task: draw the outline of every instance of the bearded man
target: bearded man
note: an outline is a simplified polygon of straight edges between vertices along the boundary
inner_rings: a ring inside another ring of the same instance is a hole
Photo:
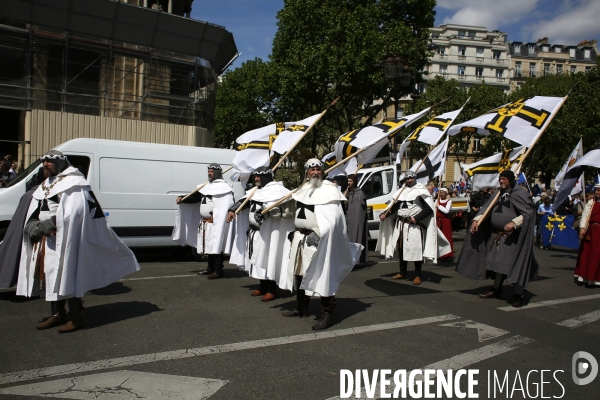
[[[237,265],[239,269],[245,271],[253,278],[260,280],[260,288],[251,292],[251,296],[261,296],[263,302],[271,301],[276,298],[278,289],[277,284],[280,276],[283,257],[283,250],[288,232],[294,229],[294,201],[288,201],[272,209],[263,216],[261,212],[267,207],[289,194],[289,190],[284,187],[282,183],[273,180],[273,172],[267,167],[258,167],[254,173],[254,182],[257,189],[249,201],[244,204],[243,208],[236,217],[235,211],[245,202],[247,196],[254,190],[249,190],[246,195],[235,203],[229,210],[227,218],[228,223],[235,219],[236,231],[230,262]]]
[[[534,276],[537,269],[537,264],[533,255],[535,216],[534,206],[527,190],[515,184],[515,174],[511,171],[504,171],[499,175],[500,197],[496,203],[492,204],[493,196],[481,207],[473,221],[465,239],[456,269],[461,275],[474,279],[485,279],[492,276],[495,280],[490,290],[479,295],[482,299],[501,298],[502,292],[502,285],[505,279],[509,284],[514,285],[514,292],[511,304],[515,307],[523,307],[523,290],[528,284],[530,277]],[[483,215],[492,206],[490,218],[480,223]]]
[[[208,265],[206,270],[198,272],[198,275],[206,275],[209,280],[219,279],[223,277],[223,254],[230,254],[233,237],[233,226],[227,224],[227,212],[234,202],[233,187],[222,179],[222,167],[217,163],[210,163],[207,170],[208,183],[198,191],[183,201],[183,196],[176,197],[176,203],[180,205],[172,238],[181,244],[196,247],[198,254],[208,254]],[[194,205],[200,203],[200,208]]]
[[[405,173],[405,186],[394,194],[394,198],[399,197],[397,201],[388,212],[383,212],[380,216],[381,221],[378,241],[376,249],[387,258],[392,258],[398,250],[399,256],[400,272],[391,278],[392,280],[408,279],[407,270],[409,261],[413,261],[415,266],[415,276],[413,280],[413,285],[420,285],[422,281],[421,273],[423,261],[437,262],[437,258],[449,253],[451,249],[448,241],[437,227],[433,214],[434,204],[429,190],[420,183],[416,182],[416,174],[410,170]],[[391,215],[396,214],[395,218]]]
[[[41,157],[45,179],[33,193],[25,221],[17,289],[17,295],[30,297],[42,293],[51,304],[51,316],[37,326],[38,330],[48,329],[62,324],[67,314],[65,306],[68,302],[70,319],[58,332],[69,333],[82,328],[85,324],[85,315],[81,299],[87,291],[104,287],[139,269],[137,261],[132,253],[108,225],[101,207],[86,180],[79,170],[71,166],[66,157],[59,151],[51,150]],[[40,281],[43,287],[40,293]]]
[[[295,230],[290,233],[284,253],[289,255],[284,261],[279,282],[280,288],[288,290],[297,289],[297,305],[295,309],[282,313],[285,317],[308,316],[310,295],[317,295],[321,297],[321,318],[312,328],[316,330],[326,329],[333,325],[333,313],[335,306],[335,294],[341,282],[351,271],[358,260],[363,245],[349,242],[342,204],[346,199],[335,184],[324,180],[323,162],[314,158],[308,160],[305,165],[307,182],[291,196],[296,201]]]
[[[600,259],[596,252],[600,245],[600,183],[594,186],[594,197],[587,202],[583,211],[581,220],[584,225],[579,228],[579,237],[581,241],[575,272],[575,278],[576,282],[584,282],[589,287],[600,286]]]

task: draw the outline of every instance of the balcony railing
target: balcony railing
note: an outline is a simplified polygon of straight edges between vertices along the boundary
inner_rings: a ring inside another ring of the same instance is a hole
[[[496,62],[499,63],[504,63],[504,59],[496,58]]]
[[[461,60],[466,60],[466,55],[458,55],[458,59]]]
[[[478,82],[479,81],[483,80],[483,76],[479,75],[476,75],[475,78]]]
[[[461,80],[466,80],[466,75],[462,74],[458,74],[458,79]]]
[[[498,83],[499,82],[505,82],[506,80],[506,78],[500,77],[496,77]]]
[[[477,56],[476,59],[477,62],[482,62],[484,61],[484,57]]]
[[[447,59],[448,57],[448,55],[443,53],[438,53],[439,58],[442,59]]]

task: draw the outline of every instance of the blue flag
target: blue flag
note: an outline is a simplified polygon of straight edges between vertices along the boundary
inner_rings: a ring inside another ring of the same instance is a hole
[[[555,245],[558,246],[573,249],[578,249],[579,243],[578,230],[572,227],[576,217],[572,215],[554,215],[556,216],[543,215],[540,225],[543,246]]]
[[[517,183],[519,184],[523,184],[527,182],[527,180],[524,173],[521,172],[518,177]]]

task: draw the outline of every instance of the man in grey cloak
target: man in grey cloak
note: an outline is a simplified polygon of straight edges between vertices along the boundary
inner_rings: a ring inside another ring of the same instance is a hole
[[[514,292],[511,304],[515,307],[523,307],[523,290],[528,284],[529,280],[537,271],[537,266],[533,254],[533,246],[535,219],[535,212],[532,201],[527,191],[519,185],[515,185],[515,174],[510,171],[503,171],[499,178],[501,194],[499,200],[492,205],[493,196],[482,206],[474,218],[465,240],[456,268],[457,272],[466,277],[479,280],[494,277],[494,285],[485,293],[480,294],[480,298],[500,298],[502,294],[502,284],[505,280],[510,284],[514,285]],[[489,207],[492,207],[490,218],[484,221],[480,221],[483,215]]]
[[[348,174],[348,188],[346,194],[346,198],[348,199],[347,208],[347,221],[348,237],[350,242],[362,244],[364,247],[361,253],[360,262],[368,262],[368,246],[367,242],[368,238],[367,223],[367,206],[365,193],[357,186],[358,182],[355,174]]]

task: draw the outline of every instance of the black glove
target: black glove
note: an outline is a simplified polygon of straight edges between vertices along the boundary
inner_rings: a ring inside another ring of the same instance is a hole
[[[320,240],[319,236],[314,232],[311,232],[306,238],[306,244],[309,246],[314,247],[318,247]]]
[[[28,234],[30,238],[34,243],[39,241],[42,237],[43,235],[41,231],[39,230],[38,226],[41,222],[38,220],[31,220],[25,225],[24,230],[24,232]]]
[[[56,226],[54,222],[55,221],[54,216],[53,218],[39,222],[38,229],[40,231],[43,236],[49,236],[54,232],[56,231]]]

